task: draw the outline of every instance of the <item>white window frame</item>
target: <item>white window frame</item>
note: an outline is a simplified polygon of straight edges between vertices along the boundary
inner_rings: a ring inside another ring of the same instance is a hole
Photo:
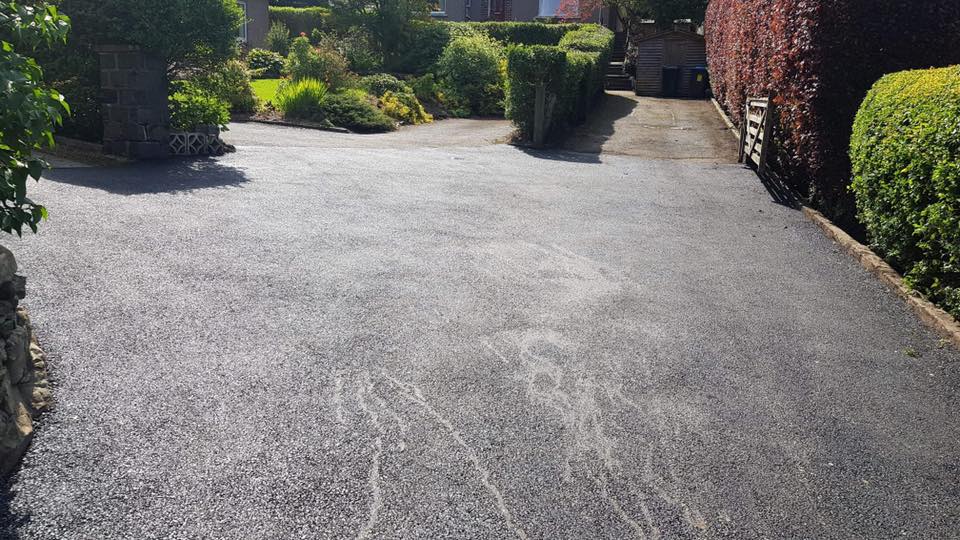
[[[243,0],[238,0],[238,4],[243,11],[243,23],[240,29],[240,34],[237,38],[243,43],[248,43],[248,21],[249,21],[248,17],[247,2]]]

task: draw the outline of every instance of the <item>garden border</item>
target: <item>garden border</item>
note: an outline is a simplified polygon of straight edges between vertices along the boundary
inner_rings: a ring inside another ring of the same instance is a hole
[[[814,224],[846,253],[859,262],[861,266],[900,297],[920,320],[924,324],[960,350],[960,322],[949,313],[935,305],[922,295],[907,286],[904,282],[902,276],[870,248],[860,243],[818,211],[801,203],[800,209],[805,218]],[[716,99],[711,99],[721,118],[739,142],[739,133]]]

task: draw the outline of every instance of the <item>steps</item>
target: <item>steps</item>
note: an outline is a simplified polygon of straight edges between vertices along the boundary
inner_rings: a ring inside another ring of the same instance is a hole
[[[626,56],[626,35],[623,33],[617,33],[615,37],[614,45],[611,59],[606,72],[605,88],[608,90],[620,91],[633,90],[633,83],[629,75],[625,73],[624,69]]]

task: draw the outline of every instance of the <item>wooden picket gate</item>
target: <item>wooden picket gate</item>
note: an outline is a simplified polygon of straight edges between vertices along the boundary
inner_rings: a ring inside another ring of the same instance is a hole
[[[774,121],[774,107],[768,98],[747,98],[744,119],[741,124],[739,158],[740,163],[752,162],[757,166],[759,174],[763,175],[766,171],[769,147],[772,142],[772,132]]]

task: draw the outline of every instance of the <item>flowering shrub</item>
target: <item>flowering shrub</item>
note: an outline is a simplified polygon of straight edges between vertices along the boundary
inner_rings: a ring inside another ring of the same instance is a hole
[[[714,94],[739,123],[747,96],[772,96],[779,111],[774,136],[776,142],[774,169],[841,225],[853,225],[854,201],[847,188],[850,177],[850,162],[847,153],[855,113],[871,85],[884,73],[919,67],[941,66],[960,62],[960,3],[955,0],[926,0],[920,3],[891,0],[711,0],[706,17],[708,60]]]
[[[384,113],[388,116],[404,123],[414,125],[433,122],[433,117],[427,113],[420,102],[414,94],[409,92],[399,92],[387,91],[380,97],[379,104]]]

